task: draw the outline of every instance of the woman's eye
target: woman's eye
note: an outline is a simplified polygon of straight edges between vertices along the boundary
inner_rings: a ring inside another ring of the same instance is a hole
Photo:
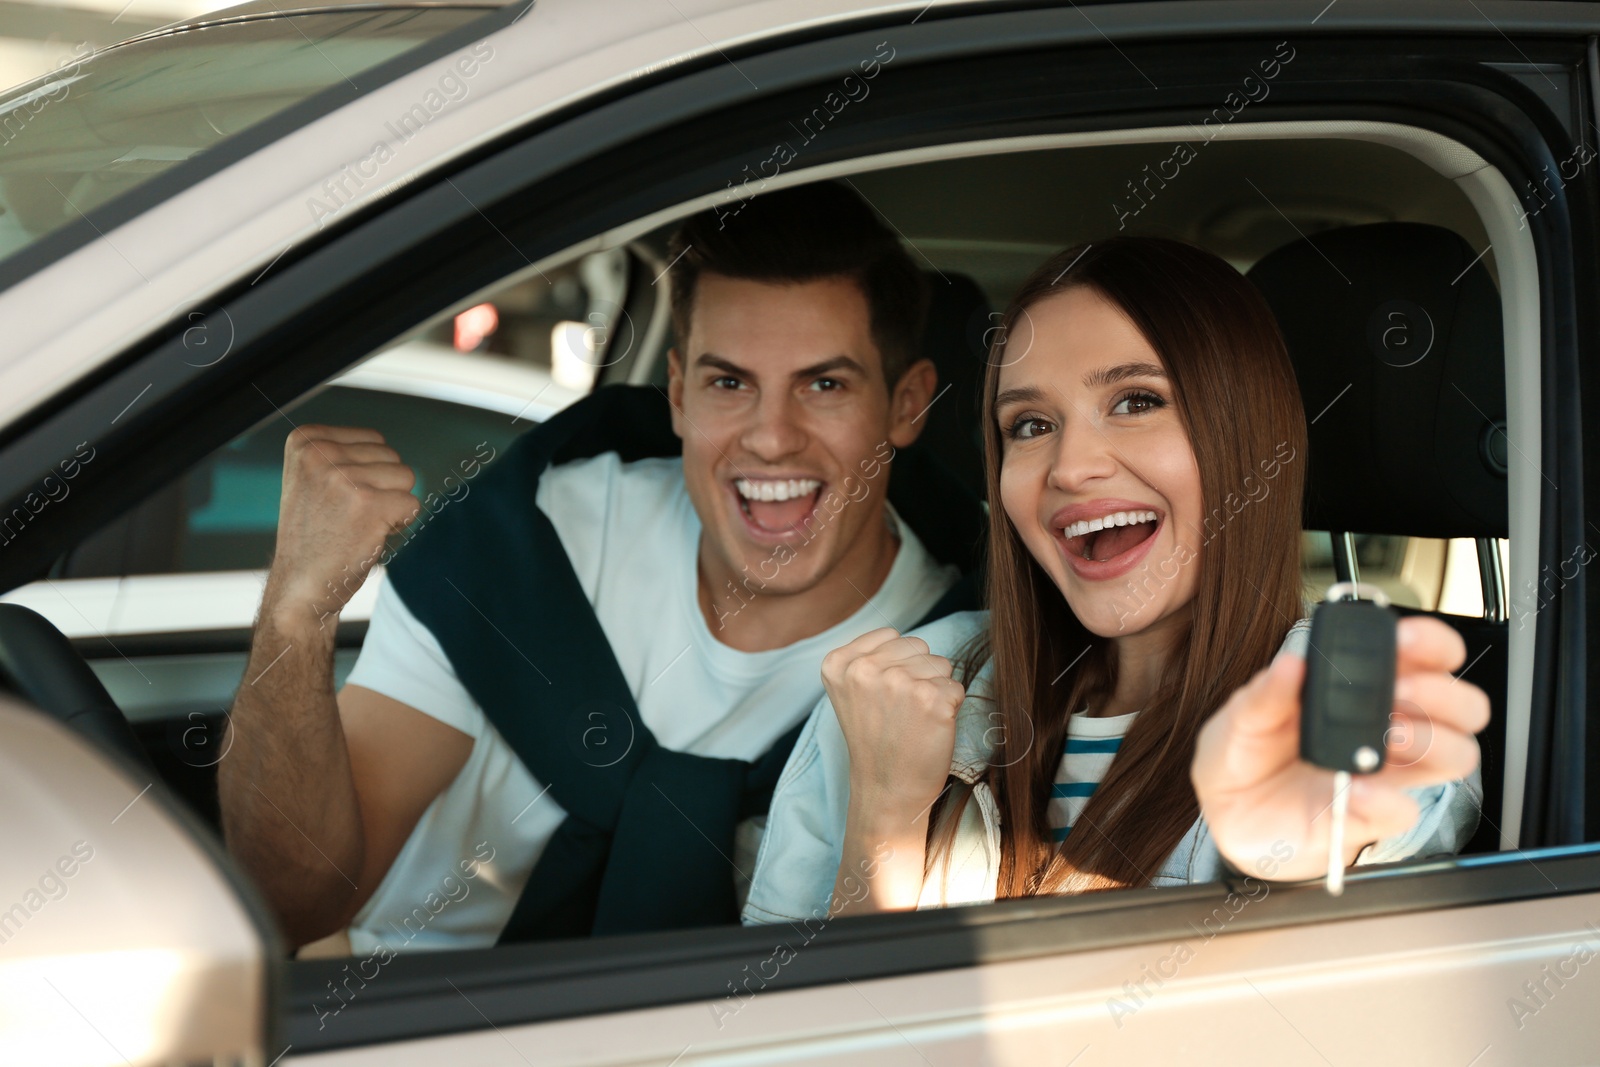
[[[1118,400],[1111,409],[1111,413],[1115,415],[1134,415],[1146,413],[1164,406],[1166,400],[1153,393],[1141,391],[1128,394]]]
[[[1013,422],[1008,432],[1009,437],[1024,439],[1037,437],[1049,432],[1054,427],[1046,420],[1038,417],[1024,416]]]

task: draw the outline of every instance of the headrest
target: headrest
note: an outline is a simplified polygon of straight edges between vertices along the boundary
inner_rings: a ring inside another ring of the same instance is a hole
[[[1499,294],[1477,254],[1460,236],[1439,227],[1412,223],[1384,223],[1333,230],[1291,243],[1262,258],[1248,273],[1275,313],[1296,372],[1309,426],[1310,448],[1305,526],[1309,529],[1446,538],[1508,536],[1505,376]]]
[[[970,277],[961,274],[926,272],[930,300],[921,354],[934,363],[938,373],[937,400],[930,406],[919,442],[967,488],[980,499],[985,495],[978,410],[985,364],[991,307],[984,293]]]

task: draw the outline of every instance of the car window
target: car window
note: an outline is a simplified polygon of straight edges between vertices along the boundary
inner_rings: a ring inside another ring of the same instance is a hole
[[[60,578],[88,578],[251,570],[267,567],[272,555],[280,497],[284,442],[290,422],[377,428],[418,473],[417,498],[453,490],[442,481],[464,463],[501,452],[516,435],[589,391],[604,376],[629,370],[629,364],[663,344],[665,305],[654,286],[633,283],[653,267],[621,247],[578,257],[569,263],[511,276],[481,292],[470,304],[421,324],[403,341],[375,354],[277,419],[239,437],[70,552],[57,572]]]
[[[0,134],[6,149],[0,160],[0,260],[6,259],[123,194],[330,87],[352,85],[365,72],[484,16],[487,8],[455,6],[311,11],[298,14],[246,16],[174,33],[156,32],[71,61],[55,72],[15,88],[0,99]]]
[[[528,272],[506,279],[480,294],[476,304],[427,324],[414,336],[441,349],[497,356],[545,370],[557,387],[585,393],[623,361],[641,352],[655,318],[656,288],[633,282],[634,277],[657,272],[620,247],[581,256],[569,263]]]
[[[226,445],[134,512],[97,533],[69,556],[64,576],[76,578],[144,574],[212,572],[263,568],[269,564],[274,544],[282,479],[284,441],[293,423],[376,427],[418,474],[414,494],[425,501],[430,494],[460,493],[445,477],[460,473],[462,463],[499,455],[529,423],[498,410],[430,398],[349,386],[333,386],[293,408],[286,417],[253,429]]]
[[[1445,539],[1356,533],[1353,538],[1360,581],[1381,588],[1397,606],[1451,615],[1477,617],[1485,614],[1478,541],[1468,538]],[[1337,579],[1332,534],[1326,531],[1306,531],[1303,536],[1303,570],[1309,603],[1316,603]],[[1501,558],[1501,573],[1508,573],[1509,539],[1493,541]]]
[[[175,570],[182,572],[226,570],[266,566],[275,537],[282,480],[284,439],[290,427],[279,421],[238,438],[188,475],[185,521],[179,533]],[[453,473],[459,478],[461,462],[491,457],[503,451],[519,430],[501,413],[443,401],[354,388],[334,387],[302,404],[292,415],[296,423],[380,427],[386,439],[413,468],[418,479],[412,493],[422,500],[454,490],[444,482]]]

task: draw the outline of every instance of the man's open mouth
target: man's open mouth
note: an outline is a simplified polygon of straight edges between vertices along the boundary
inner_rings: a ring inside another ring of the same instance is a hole
[[[1073,556],[1088,562],[1112,560],[1143,544],[1155,535],[1159,522],[1158,513],[1147,510],[1118,511],[1096,519],[1079,520],[1061,530],[1068,552]]]
[[[770,534],[784,534],[798,529],[815,511],[822,492],[823,482],[815,478],[755,479],[739,478],[732,483],[746,520],[758,530]]]

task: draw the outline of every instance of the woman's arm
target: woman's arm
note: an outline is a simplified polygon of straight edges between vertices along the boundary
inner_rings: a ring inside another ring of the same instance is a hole
[[[886,628],[869,632],[825,657],[822,675],[850,753],[850,793],[843,849],[829,915],[915,908],[921,892],[929,811],[947,784],[955,738],[956,713],[965,696],[965,688],[954,680],[951,661],[932,654],[926,642]]]
[[[923,887],[928,817],[926,813],[904,824],[882,820],[883,809],[855,802],[853,793],[847,820],[843,852],[833,891],[830,915],[860,914],[916,908]]]
[[[1221,854],[1242,870],[1255,875],[1254,859],[1290,848],[1292,856],[1275,867],[1277,880],[1318,878],[1327,874],[1333,774],[1299,759],[1299,696],[1305,661],[1286,652],[1234,694],[1200,732],[1191,774],[1201,808]],[[1434,619],[1413,616],[1399,621],[1395,698],[1385,764],[1376,774],[1355,776],[1350,785],[1344,864],[1348,868],[1365,845],[1408,833],[1423,813],[1407,789],[1469,779],[1480,756],[1474,735],[1488,723],[1490,701],[1478,687],[1450,676],[1465,660],[1465,646],[1456,631]]]

